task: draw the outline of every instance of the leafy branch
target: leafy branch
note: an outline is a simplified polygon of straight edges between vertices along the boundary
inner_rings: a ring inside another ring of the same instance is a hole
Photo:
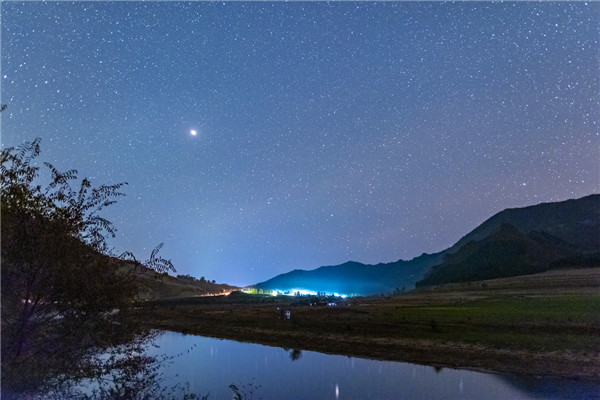
[[[136,265],[140,264],[149,269],[151,269],[159,273],[168,273],[169,271],[175,273],[176,270],[171,261],[160,256],[158,254],[164,245],[164,243],[159,243],[152,251],[149,259],[145,260],[143,263],[138,260],[132,252],[127,251],[123,253],[119,256],[120,259],[134,262]]]

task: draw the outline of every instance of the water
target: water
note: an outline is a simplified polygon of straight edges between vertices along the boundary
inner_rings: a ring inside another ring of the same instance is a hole
[[[190,391],[202,395],[209,393],[209,400],[232,399],[232,392],[228,385],[235,384],[245,395],[245,399],[314,399],[318,400],[335,399],[565,399],[600,399],[600,383],[509,376],[446,368],[442,369],[407,363],[371,360],[359,358],[325,354],[309,351],[296,351],[275,347],[168,332],[164,332],[156,340],[157,348],[150,348],[149,353],[155,355],[163,354],[175,357],[163,369],[165,385],[188,383]]]

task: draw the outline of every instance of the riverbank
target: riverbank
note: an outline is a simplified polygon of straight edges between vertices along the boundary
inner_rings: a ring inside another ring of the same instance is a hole
[[[335,306],[310,306],[308,299],[289,297],[251,297],[247,296],[179,299],[148,303],[134,311],[132,318],[145,327],[326,353],[427,364],[438,366],[530,375],[600,380],[600,269],[568,271],[563,274],[542,274],[524,279],[513,278],[404,294],[392,297],[356,298],[338,302]],[[280,309],[290,309],[291,320],[280,320]]]

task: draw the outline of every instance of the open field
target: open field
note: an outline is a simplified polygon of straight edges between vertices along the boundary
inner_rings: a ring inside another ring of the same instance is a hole
[[[455,285],[386,297],[347,299],[332,307],[308,305],[309,299],[300,297],[266,297],[246,295],[225,297],[180,299],[150,303],[136,310],[132,316],[147,327],[321,352],[444,366],[513,373],[600,380],[600,268],[580,270],[554,271],[535,275]],[[291,320],[281,320],[279,308],[291,309]]]

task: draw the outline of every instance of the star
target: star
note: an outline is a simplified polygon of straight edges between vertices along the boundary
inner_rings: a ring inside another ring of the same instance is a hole
[[[128,193],[141,201],[118,202],[111,211],[118,233],[113,246],[145,258],[148,236],[164,242],[178,272],[243,286],[266,280],[293,268],[310,269],[352,260],[370,264],[414,257],[447,248],[489,216],[504,209],[580,197],[600,191],[598,179],[599,137],[597,26],[600,20],[600,2],[522,2],[510,3],[381,2],[356,10],[356,2],[316,2],[307,8],[283,2],[264,3],[224,2],[216,16],[213,2],[154,2],[147,10],[130,2],[98,2],[91,14],[88,2],[60,2],[48,7],[2,0],[1,64],[2,100],[2,148],[21,145],[43,129],[41,161],[56,161],[57,168],[86,170],[98,185],[129,181]],[[169,14],[146,26],[148,11]],[[162,102],[147,103],[159,93]],[[177,213],[164,204],[178,204]],[[62,45],[73,51],[59,52]]]

